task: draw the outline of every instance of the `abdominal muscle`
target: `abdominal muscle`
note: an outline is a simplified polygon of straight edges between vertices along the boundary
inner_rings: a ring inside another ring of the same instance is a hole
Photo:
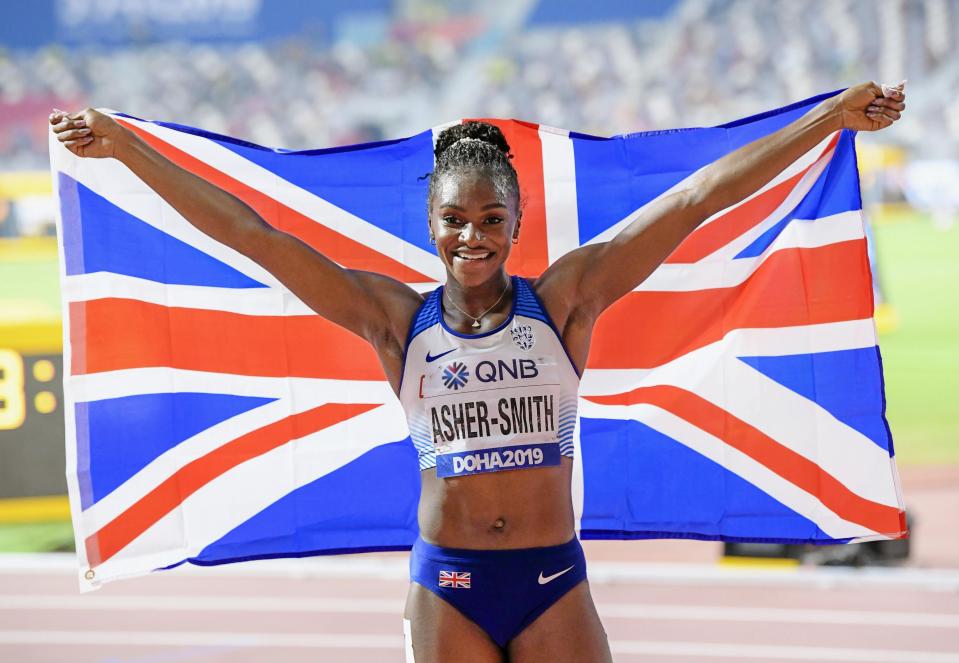
[[[560,466],[492,472],[454,478],[437,478],[435,469],[422,471],[422,490],[418,511],[418,519],[422,538],[431,544],[452,548],[477,549],[506,549],[551,546],[565,543],[574,537],[574,518],[571,497],[572,460],[563,456]]]

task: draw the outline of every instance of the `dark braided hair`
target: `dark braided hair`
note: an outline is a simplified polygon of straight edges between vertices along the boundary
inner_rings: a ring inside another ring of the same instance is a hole
[[[481,172],[488,175],[499,193],[506,198],[513,196],[519,206],[520,194],[517,174],[510,161],[512,157],[508,143],[498,127],[484,122],[469,121],[446,128],[440,134],[434,149],[435,166],[430,178],[427,202],[428,210],[436,192],[441,176],[459,172]]]

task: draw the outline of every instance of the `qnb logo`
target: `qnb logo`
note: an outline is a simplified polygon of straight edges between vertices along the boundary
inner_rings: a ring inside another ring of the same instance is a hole
[[[501,382],[508,379],[515,380],[524,380],[539,377],[539,371],[536,361],[529,359],[513,359],[509,362],[503,360],[491,361],[485,360],[478,363],[475,368],[477,379],[481,382],[488,383]]]
[[[452,389],[457,390],[467,384],[470,375],[465,364],[457,361],[451,363],[444,367],[442,378],[443,382],[447,389]]]

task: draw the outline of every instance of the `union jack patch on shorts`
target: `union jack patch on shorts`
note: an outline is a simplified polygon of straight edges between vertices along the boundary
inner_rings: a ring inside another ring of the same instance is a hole
[[[439,587],[462,588],[470,589],[471,585],[471,572],[460,572],[441,570],[439,572]]]

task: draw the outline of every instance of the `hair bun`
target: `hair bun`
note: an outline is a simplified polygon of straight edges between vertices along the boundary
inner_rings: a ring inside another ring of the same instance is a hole
[[[473,139],[488,143],[496,148],[508,157],[511,157],[509,145],[500,129],[489,123],[477,121],[467,121],[460,124],[449,127],[440,133],[434,151],[435,158],[439,159],[441,154],[451,147],[455,143],[464,139]]]

